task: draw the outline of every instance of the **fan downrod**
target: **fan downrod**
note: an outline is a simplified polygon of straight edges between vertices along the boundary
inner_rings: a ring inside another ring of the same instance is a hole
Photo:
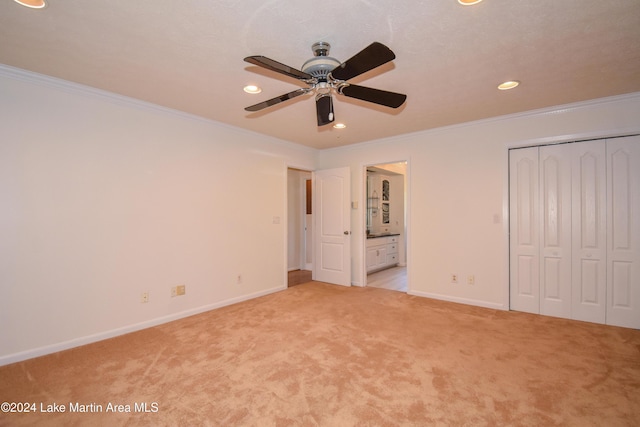
[[[329,43],[320,41],[315,43],[311,47],[313,54],[314,52],[314,56],[328,56],[329,51],[331,47]]]

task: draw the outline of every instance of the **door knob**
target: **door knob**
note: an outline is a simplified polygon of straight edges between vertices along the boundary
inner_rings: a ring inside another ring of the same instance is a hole
[[[344,235],[348,235],[351,233],[348,231],[344,231],[343,233]]]

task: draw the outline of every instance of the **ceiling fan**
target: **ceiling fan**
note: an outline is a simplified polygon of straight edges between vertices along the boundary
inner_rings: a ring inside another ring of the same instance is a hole
[[[254,112],[280,103],[304,94],[315,92],[318,127],[332,123],[334,119],[332,92],[342,95],[393,108],[399,108],[406,99],[406,95],[347,83],[348,80],[380,66],[395,59],[395,54],[386,46],[377,42],[371,44],[348,60],[342,63],[328,55],[330,47],[329,43],[323,42],[317,42],[312,45],[313,57],[304,63],[301,70],[293,68],[264,56],[251,56],[244,58],[246,62],[295,78],[306,83],[309,87],[299,89],[245,108],[246,111]]]

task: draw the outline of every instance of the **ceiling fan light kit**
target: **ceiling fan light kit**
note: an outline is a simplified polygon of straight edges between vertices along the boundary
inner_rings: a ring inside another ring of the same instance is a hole
[[[386,46],[377,42],[371,44],[348,60],[342,63],[336,59],[329,56],[330,44],[321,41],[313,44],[312,50],[315,56],[304,63],[301,70],[296,69],[263,56],[251,56],[244,58],[246,62],[295,78],[307,84],[308,88],[301,88],[280,96],[245,108],[246,111],[255,112],[280,103],[304,94],[315,93],[318,126],[322,126],[332,123],[335,119],[333,106],[332,93],[358,99],[392,108],[399,108],[405,101],[407,95],[351,84],[346,81],[394,60],[396,55]]]

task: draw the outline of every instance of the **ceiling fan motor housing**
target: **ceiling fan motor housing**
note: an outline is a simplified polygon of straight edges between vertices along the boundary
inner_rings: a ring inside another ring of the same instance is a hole
[[[313,76],[320,82],[326,82],[328,74],[342,63],[335,58],[327,56],[330,48],[330,44],[325,42],[317,42],[312,45],[312,50],[315,56],[304,63],[302,67],[302,71]]]
[[[258,55],[246,57],[245,61],[298,80],[307,84],[307,88],[300,88],[285,94],[245,108],[246,111],[255,112],[305,94],[315,93],[316,113],[318,126],[328,125],[334,121],[332,93],[393,108],[398,108],[406,101],[406,95],[347,83],[347,81],[395,59],[395,54],[386,46],[378,42],[374,42],[343,63],[334,58],[328,56],[330,45],[325,42],[317,42],[312,45],[314,57],[306,61],[300,71],[294,68],[264,56]]]

